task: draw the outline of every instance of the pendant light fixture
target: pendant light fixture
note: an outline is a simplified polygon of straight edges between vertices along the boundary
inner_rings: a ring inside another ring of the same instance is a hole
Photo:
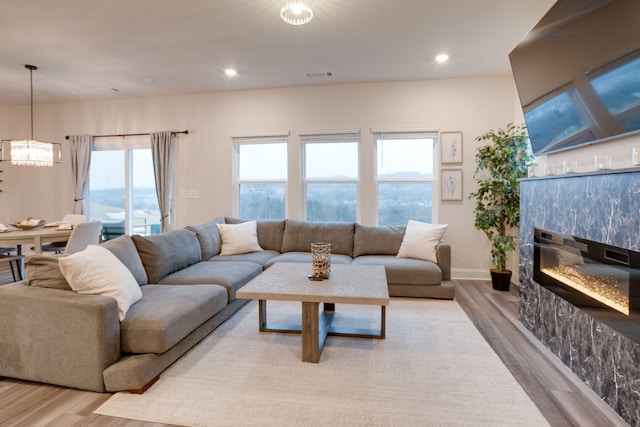
[[[313,17],[312,0],[282,0],[282,5],[280,15],[283,20],[289,24],[294,25],[302,25],[311,21]]]
[[[61,159],[61,144],[35,140],[33,136],[33,71],[39,69],[35,66],[31,65],[25,65],[25,68],[29,70],[30,74],[30,113],[31,139],[25,140],[3,140],[0,149],[0,161],[10,161],[11,165],[26,166],[51,166],[55,163],[60,163]]]

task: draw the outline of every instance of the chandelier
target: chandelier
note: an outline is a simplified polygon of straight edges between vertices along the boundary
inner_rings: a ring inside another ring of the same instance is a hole
[[[60,144],[56,143],[39,141],[33,138],[33,72],[38,67],[31,65],[24,65],[30,72],[30,88],[31,96],[30,100],[31,124],[31,139],[25,140],[2,140],[0,146],[0,161],[10,161],[10,164],[21,166],[51,166],[55,163],[60,163],[61,157],[61,149]]]
[[[292,25],[302,25],[312,20],[313,16],[313,11],[311,7],[312,3],[312,0],[283,0],[280,12],[281,18],[286,22]]]

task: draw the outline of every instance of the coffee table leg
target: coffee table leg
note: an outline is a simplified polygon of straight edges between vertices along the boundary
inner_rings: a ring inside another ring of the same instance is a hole
[[[259,330],[262,332],[267,331],[267,311],[266,300],[259,300],[259,304],[258,302],[259,308]]]
[[[320,355],[319,334],[319,319],[318,310],[319,304],[312,302],[302,302],[302,361],[307,362],[318,363]]]

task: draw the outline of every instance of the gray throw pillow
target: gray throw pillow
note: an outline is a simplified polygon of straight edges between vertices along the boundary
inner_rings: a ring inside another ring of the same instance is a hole
[[[148,277],[148,283],[155,284],[160,280],[169,274],[193,264],[201,261],[201,248],[195,233],[186,229],[182,229],[144,237],[139,235],[133,235],[132,238],[143,264]]]
[[[364,255],[397,255],[405,233],[405,226],[369,226],[357,224],[355,226],[354,250],[353,257]]]
[[[186,229],[195,233],[201,248],[201,259],[205,261],[219,254],[221,249],[221,240],[217,225],[218,224],[225,224],[225,220],[223,217],[219,217],[204,224],[193,226],[187,226]]]
[[[143,285],[147,284],[147,275],[144,266],[131,237],[128,235],[123,235],[100,244],[112,253],[126,266],[133,275],[139,285]]]
[[[53,256],[34,255],[26,258],[25,265],[25,270],[26,282],[28,286],[40,287],[63,290],[72,290],[62,273],[59,266],[59,257]]]

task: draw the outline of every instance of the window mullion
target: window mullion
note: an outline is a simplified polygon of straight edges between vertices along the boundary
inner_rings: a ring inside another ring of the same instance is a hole
[[[133,205],[132,200],[133,176],[132,163],[133,165],[132,156],[132,150],[128,148],[124,150],[125,160],[125,229],[127,234],[132,234],[133,229],[132,226],[132,218],[133,214],[131,210]]]

